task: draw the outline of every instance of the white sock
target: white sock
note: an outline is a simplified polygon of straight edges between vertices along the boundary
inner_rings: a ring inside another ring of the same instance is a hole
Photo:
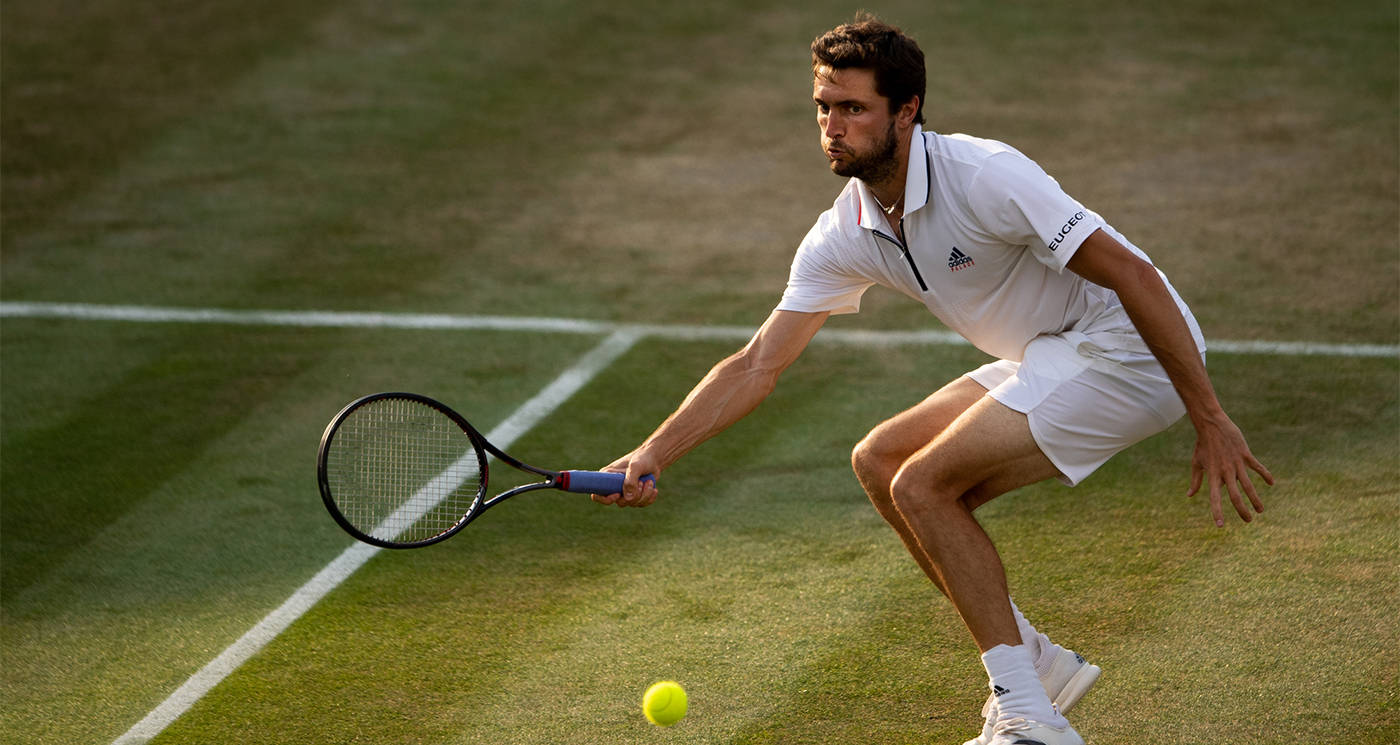
[[[1037,676],[1048,674],[1059,654],[1064,648],[1052,642],[1047,635],[1039,632],[1029,622],[1012,599],[1011,606],[1023,643],[1031,654]]]
[[[996,699],[999,721],[1018,717],[1056,727],[1065,727],[1069,723],[1055,710],[1036,673],[1030,651],[1025,645],[1010,646],[1003,644],[995,647],[982,655],[982,660],[989,676],[989,684]]]

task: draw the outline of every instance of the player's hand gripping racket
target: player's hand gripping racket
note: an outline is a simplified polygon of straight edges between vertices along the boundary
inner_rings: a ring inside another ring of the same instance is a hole
[[[317,466],[320,491],[327,509],[342,528],[361,541],[385,548],[409,548],[429,545],[451,537],[490,507],[520,493],[542,489],[557,489],[578,493],[611,494],[621,492],[625,475],[611,472],[571,470],[555,472],[524,464],[492,445],[459,414],[438,401],[417,394],[392,392],[367,395],[348,404],[328,425],[321,440]],[[544,477],[544,481],[518,486],[488,499],[488,454],[515,468]]]

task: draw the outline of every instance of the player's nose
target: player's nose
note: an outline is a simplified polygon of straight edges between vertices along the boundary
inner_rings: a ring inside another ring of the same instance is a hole
[[[822,124],[823,135],[829,139],[836,139],[844,135],[844,125],[839,116],[833,114],[828,116]]]

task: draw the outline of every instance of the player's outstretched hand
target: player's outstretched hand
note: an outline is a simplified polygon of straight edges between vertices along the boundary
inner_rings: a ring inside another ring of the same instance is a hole
[[[600,504],[624,507],[644,507],[653,503],[658,495],[656,480],[660,474],[659,466],[643,455],[632,453],[617,460],[601,470],[627,474],[622,492],[609,495],[591,494],[592,500]],[[648,473],[654,478],[641,478]]]
[[[1219,420],[1197,427],[1198,437],[1193,457],[1191,485],[1187,497],[1194,496],[1205,482],[1209,494],[1211,514],[1217,527],[1223,527],[1222,488],[1228,495],[1242,521],[1251,522],[1254,513],[1261,513],[1264,507],[1248,472],[1253,469],[1269,485],[1274,485],[1274,477],[1252,454],[1241,431],[1229,418],[1222,415]]]

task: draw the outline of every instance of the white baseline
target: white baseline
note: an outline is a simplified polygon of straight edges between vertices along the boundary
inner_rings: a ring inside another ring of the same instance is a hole
[[[592,334],[602,335],[622,331],[638,336],[680,340],[748,340],[757,327],[636,324],[558,318],[536,317],[360,312],[248,310],[34,302],[0,302],[0,318],[35,318],[156,323],[183,323],[332,328],[379,328],[421,330],[499,330],[525,332]],[[1342,344],[1306,341],[1208,340],[1210,352],[1294,356],[1325,356],[1391,358],[1400,357],[1400,345],[1370,344]],[[938,344],[967,345],[966,340],[948,330],[898,331],[827,329],[817,334],[816,341],[863,346]]]

